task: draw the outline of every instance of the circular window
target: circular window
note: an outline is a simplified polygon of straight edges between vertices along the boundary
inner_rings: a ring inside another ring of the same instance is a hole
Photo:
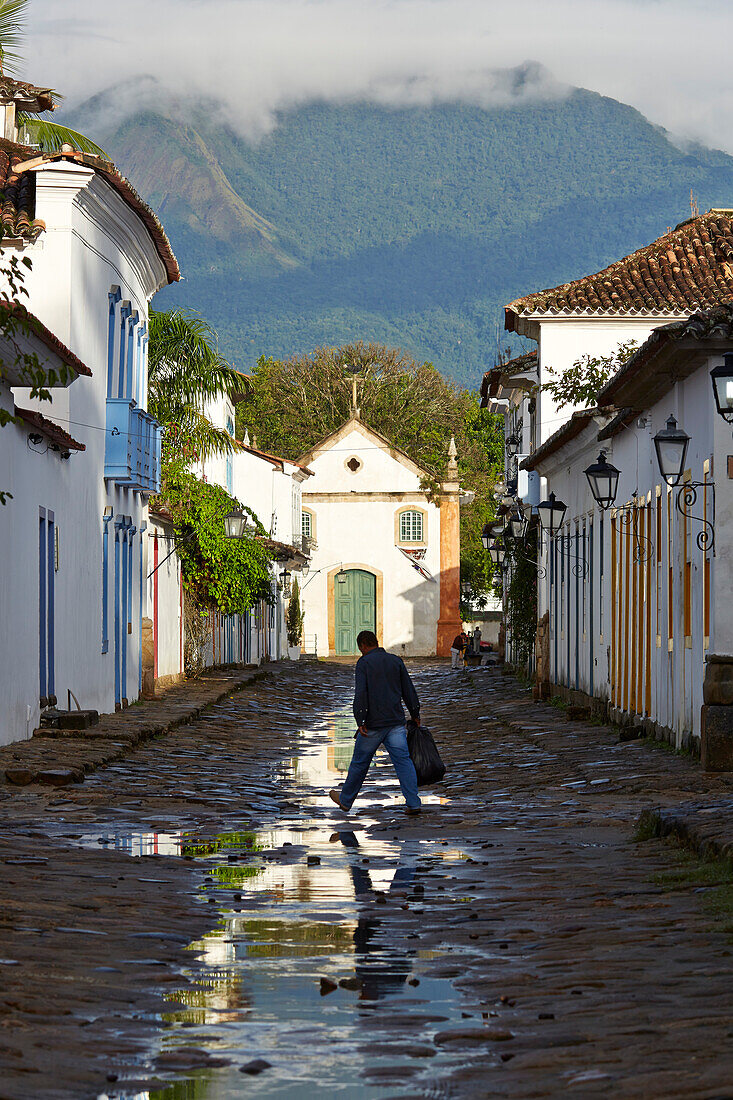
[[[352,473],[356,473],[363,466],[363,462],[355,456],[353,456],[346,461],[345,465]]]

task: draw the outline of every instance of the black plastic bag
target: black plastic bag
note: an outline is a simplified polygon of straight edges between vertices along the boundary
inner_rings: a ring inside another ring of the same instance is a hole
[[[429,785],[440,781],[444,777],[446,770],[430,730],[410,720],[407,724],[407,730],[408,750],[417,774],[418,787]]]

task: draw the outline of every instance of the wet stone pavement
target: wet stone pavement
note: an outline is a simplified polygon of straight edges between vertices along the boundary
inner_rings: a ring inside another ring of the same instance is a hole
[[[129,1100],[228,1100],[232,1098],[517,1097],[733,1098],[733,950],[731,938],[705,905],[706,887],[673,876],[679,853],[669,841],[634,839],[637,817],[648,807],[731,797],[730,780],[704,776],[697,763],[639,742],[620,743],[611,729],[568,722],[562,711],[533,703],[527,692],[496,671],[452,672],[440,661],[410,666],[449,771],[443,784],[425,793],[422,817],[406,819],[388,758],[379,754],[355,811],[346,818],[326,797],[347,769],[354,738],[349,703],[354,669],[332,662],[279,667],[165,736],[148,742],[71,788],[0,788],[0,1100],[67,1098]]]

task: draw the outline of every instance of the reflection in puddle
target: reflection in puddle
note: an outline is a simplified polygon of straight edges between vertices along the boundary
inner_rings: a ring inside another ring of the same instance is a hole
[[[459,1063],[463,1056],[432,1046],[433,1032],[460,1018],[460,998],[448,978],[432,978],[420,968],[423,960],[439,957],[440,951],[419,949],[419,939],[393,919],[383,919],[376,904],[381,895],[423,903],[421,876],[444,860],[466,855],[437,841],[380,839],[364,829],[402,801],[388,756],[377,754],[365,787],[359,813],[348,819],[335,813],[325,793],[348,769],[354,742],[354,720],[347,708],[328,718],[326,726],[300,733],[297,757],[278,766],[276,781],[287,785],[299,808],[289,818],[255,830],[239,828],[210,837],[191,831],[82,837],[79,843],[110,846],[137,856],[162,854],[194,857],[207,869],[204,888],[229,898],[217,927],[190,946],[196,961],[186,973],[188,987],[170,996],[162,1042],[165,1050],[191,1045],[232,1063],[228,1067],[191,1072],[189,1078],[143,1094],[109,1092],[109,1100],[233,1100],[245,1094],[294,1100],[313,1095],[365,1100],[379,1083],[395,1097],[432,1084],[437,1071]],[[270,1066],[258,1076],[243,1076],[239,1068],[254,1058],[266,1059]],[[386,1066],[395,1067],[395,1075],[369,1079]],[[448,801],[434,794],[422,797],[425,804]]]

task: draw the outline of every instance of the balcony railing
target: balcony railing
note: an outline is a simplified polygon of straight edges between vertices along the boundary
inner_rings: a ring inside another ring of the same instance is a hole
[[[160,480],[162,428],[155,419],[137,406],[134,400],[107,398],[107,434],[104,478],[135,490],[154,493],[160,490]]]

